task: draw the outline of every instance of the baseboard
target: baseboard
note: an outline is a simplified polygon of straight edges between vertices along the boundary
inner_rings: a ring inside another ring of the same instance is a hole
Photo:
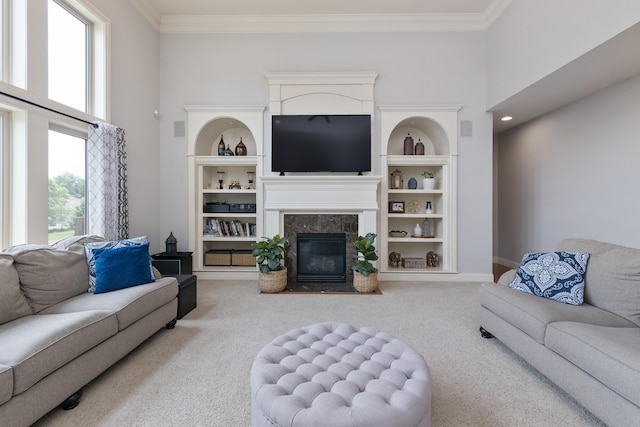
[[[513,261],[509,260],[499,257],[493,257],[493,263],[499,264],[510,268],[518,268],[521,262],[517,261]]]
[[[490,273],[437,273],[432,273],[417,275],[414,273],[390,272],[380,272],[377,278],[381,281],[417,282],[415,281],[428,282],[493,282],[493,275]]]
[[[389,281],[412,282],[420,281],[427,282],[493,282],[494,280],[492,273],[433,273],[417,275],[414,273],[392,272],[380,272],[377,278],[381,281]],[[252,280],[257,282],[258,275],[257,271],[251,272],[211,272],[195,271],[194,274],[198,276],[198,280]]]

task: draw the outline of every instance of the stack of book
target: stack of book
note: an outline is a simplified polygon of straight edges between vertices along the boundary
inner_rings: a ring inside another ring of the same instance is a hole
[[[214,218],[209,218],[203,232],[203,236],[208,237],[251,237],[256,236],[256,223],[244,223],[238,220],[227,221]]]

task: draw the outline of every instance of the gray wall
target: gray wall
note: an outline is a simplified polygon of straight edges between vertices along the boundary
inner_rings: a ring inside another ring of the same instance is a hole
[[[98,0],[91,0],[94,5],[111,20],[111,89],[110,93],[111,105],[111,123],[123,127],[126,133],[130,224],[130,236],[147,235],[151,240],[150,251],[153,253],[164,250],[164,242],[170,231],[160,230],[159,221],[162,204],[159,178],[162,172],[158,167],[160,161],[159,138],[159,121],[154,116],[154,110],[159,109],[159,79],[160,35],[138,12],[128,1]]]
[[[519,263],[523,252],[553,250],[560,239],[571,237],[591,238],[633,247],[640,247],[640,199],[638,195],[640,147],[638,140],[640,133],[640,75],[499,135],[496,142],[498,207],[497,221],[499,225],[497,257],[504,263]]]
[[[161,35],[161,118],[160,134],[161,170],[173,172],[161,176],[161,230],[167,234],[171,229],[180,242],[188,242],[186,138],[172,136],[174,121],[186,121],[185,104],[238,105],[268,105],[268,85],[264,73],[282,71],[376,71],[380,73],[375,86],[375,104],[463,104],[459,119],[473,121],[473,137],[459,138],[458,225],[459,271],[467,273],[490,273],[492,248],[492,136],[491,115],[485,112],[484,85],[484,34],[477,32],[456,32],[452,33],[394,34],[259,34]],[[264,135],[267,145],[271,135]],[[377,134],[375,143],[380,144]]]

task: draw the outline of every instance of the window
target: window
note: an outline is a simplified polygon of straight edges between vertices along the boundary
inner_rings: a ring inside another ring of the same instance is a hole
[[[88,108],[89,45],[90,23],[64,3],[54,0],[48,0],[48,82],[49,98],[79,110],[87,112]]]
[[[85,194],[86,136],[74,134],[69,129],[57,128],[49,130],[48,157],[48,241],[51,243],[68,236],[84,234],[85,214]]]

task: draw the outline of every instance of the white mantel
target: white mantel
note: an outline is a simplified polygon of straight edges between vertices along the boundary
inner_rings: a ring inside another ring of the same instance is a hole
[[[377,214],[379,209],[378,196],[378,188],[382,178],[378,176],[268,176],[262,178],[264,194],[264,233],[268,236],[283,234],[283,219],[285,214],[342,214],[349,213],[358,215],[358,232],[361,236],[369,232],[375,232],[377,228]]]

